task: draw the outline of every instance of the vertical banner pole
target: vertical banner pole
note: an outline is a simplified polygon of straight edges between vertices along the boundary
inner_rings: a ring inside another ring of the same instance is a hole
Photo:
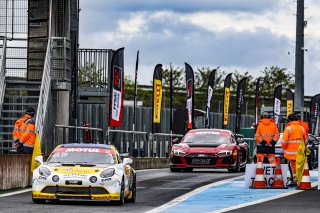
[[[278,126],[281,112],[281,97],[282,89],[282,85],[278,85],[280,86],[277,86],[274,92],[274,103],[273,108],[275,124]]]
[[[173,80],[172,65],[170,61],[170,136],[171,134],[170,139],[170,146],[171,146],[173,138],[172,136],[173,132],[173,82],[172,82]]]
[[[255,98],[255,122],[256,126],[258,124],[259,114],[259,107],[260,91],[260,78],[258,78],[257,81],[256,85]]]
[[[213,93],[213,91],[215,80],[216,69],[215,69],[211,71],[208,82],[207,99],[206,111],[206,115],[205,126],[206,128],[210,128],[210,112],[211,104],[211,100]]]
[[[192,67],[187,63],[185,63],[186,79],[186,87],[187,105],[188,115],[187,126],[187,130],[193,129],[194,127],[194,73]]]
[[[225,129],[227,127],[228,121],[228,114],[230,98],[230,89],[232,73],[229,73],[226,77],[224,83],[224,99],[223,106],[222,123],[222,129]]]
[[[247,78],[243,78],[238,84],[237,90],[236,105],[236,127],[235,131],[236,133],[240,133],[241,117],[241,113],[242,107],[244,100],[245,90],[246,86]]]
[[[133,128],[132,135],[133,143],[135,143],[135,131],[136,115],[137,99],[137,77],[138,73],[139,57],[139,49],[137,52],[136,61],[135,72],[134,89],[134,100],[133,115],[133,119],[132,130]],[[140,150],[138,150],[138,158],[139,156]]]

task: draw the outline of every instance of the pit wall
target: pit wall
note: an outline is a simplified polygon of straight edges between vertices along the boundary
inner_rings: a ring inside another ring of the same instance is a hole
[[[31,185],[31,180],[32,178],[30,170],[31,159],[31,155],[13,155],[7,154],[9,155],[0,155],[0,190],[6,190],[18,188],[22,188],[27,187]],[[169,158],[132,158],[133,162],[132,167],[137,170],[144,169],[148,169],[169,168]]]

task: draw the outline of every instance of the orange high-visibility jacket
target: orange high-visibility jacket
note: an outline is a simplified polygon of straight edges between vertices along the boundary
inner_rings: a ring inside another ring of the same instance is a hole
[[[302,120],[298,120],[298,124],[304,127],[305,131],[306,138],[308,138],[309,126],[307,122],[303,122]],[[286,127],[291,125],[292,122],[288,122],[290,123],[286,124]]]
[[[26,116],[22,117],[15,122],[14,130],[13,131],[13,139],[14,141],[18,139],[19,140],[20,140],[22,133],[23,135],[23,130],[21,128],[25,121],[29,119],[30,116],[28,115],[24,115]]]
[[[24,120],[24,121],[20,126],[18,130],[13,130],[17,132],[13,133],[16,135],[13,137],[16,137],[25,145],[23,146],[32,147],[34,146],[36,137],[35,136],[35,123],[33,119],[32,121],[32,117],[26,114],[25,114],[23,118],[20,118],[16,123]],[[18,124],[17,125],[18,127]]]
[[[255,136],[256,142],[256,144],[260,144],[259,143],[264,140],[268,143],[269,143],[273,140],[277,141],[278,140],[280,136],[278,128],[274,122],[274,120],[267,118],[263,118],[265,119],[261,119],[258,124]]]
[[[284,151],[284,157],[287,159],[292,160],[296,160],[296,158],[299,146],[303,139],[306,144],[307,142],[307,135],[305,130],[303,126],[301,126],[299,121],[290,121],[284,131],[284,135],[283,133],[281,148],[282,147]]]

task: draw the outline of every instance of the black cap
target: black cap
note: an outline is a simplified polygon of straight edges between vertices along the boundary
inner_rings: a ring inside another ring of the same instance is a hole
[[[288,119],[289,123],[291,121],[298,121],[298,118],[296,114],[292,114],[288,115]]]
[[[31,115],[29,116],[34,116],[36,112],[34,111],[36,110],[32,107],[28,107],[25,113],[26,114]]]

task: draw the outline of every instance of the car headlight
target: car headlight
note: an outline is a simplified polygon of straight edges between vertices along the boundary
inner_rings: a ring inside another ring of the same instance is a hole
[[[174,150],[174,153],[172,153],[176,156],[182,156],[186,155],[186,152],[178,149]]]
[[[102,172],[101,171],[100,177],[104,178],[108,178],[113,176],[115,173],[115,169],[114,168],[110,168],[108,169],[107,169]]]
[[[50,170],[46,167],[40,167],[39,170],[39,174],[44,177],[47,177],[51,175],[51,174]]]
[[[232,151],[228,150],[223,150],[219,152],[218,155],[221,156],[228,156],[232,154]]]

